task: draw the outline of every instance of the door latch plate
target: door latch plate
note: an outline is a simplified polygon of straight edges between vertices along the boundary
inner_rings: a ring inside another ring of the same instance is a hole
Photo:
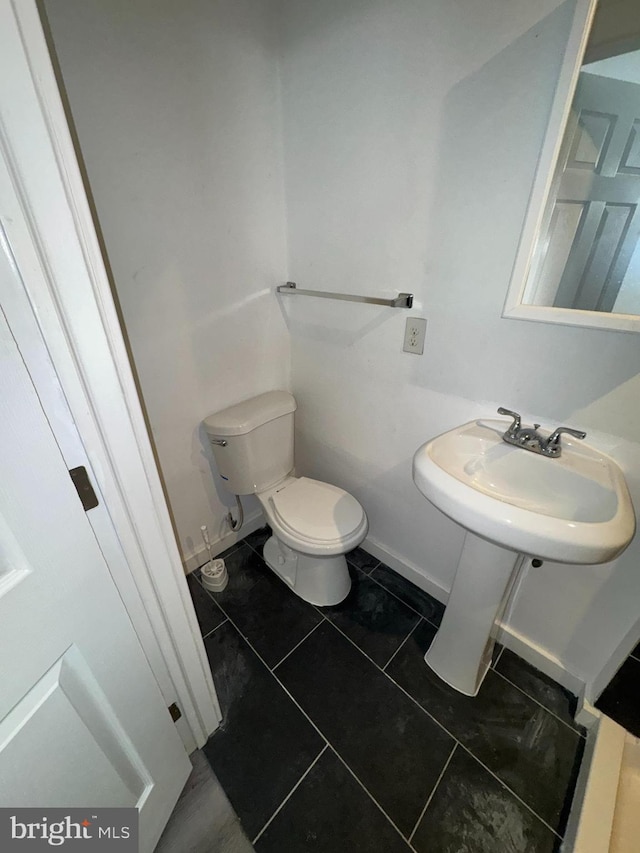
[[[91,510],[99,505],[98,499],[89,479],[88,472],[84,466],[80,466],[69,470],[69,473],[85,511]]]

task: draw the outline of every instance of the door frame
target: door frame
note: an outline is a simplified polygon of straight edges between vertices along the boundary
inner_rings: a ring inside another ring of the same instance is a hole
[[[103,514],[91,510],[87,515],[167,704],[177,702],[183,715],[176,725],[188,752],[203,745],[222,720],[208,662],[185,579],[181,560],[93,218],[35,0],[0,0],[0,154],[11,180],[19,208],[18,216],[3,216],[3,224],[51,365],[86,453],[86,463],[104,503]],[[53,431],[63,449],[64,437],[51,417]],[[35,385],[38,390],[38,372],[31,370]],[[43,400],[50,389],[41,388]]]

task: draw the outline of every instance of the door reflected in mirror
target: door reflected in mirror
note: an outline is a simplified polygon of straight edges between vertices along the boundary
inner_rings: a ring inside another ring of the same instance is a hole
[[[616,45],[609,45],[611,55],[590,62],[588,49],[579,76],[546,211],[524,303],[582,310],[640,315],[640,47],[629,51],[626,39],[620,53],[614,53]],[[637,14],[640,30],[640,7]]]
[[[574,30],[568,47],[545,144],[547,152],[555,152],[544,165],[544,149],[534,188],[504,315],[605,328],[640,330],[640,277],[640,0],[600,0],[589,28],[594,0],[578,0]],[[574,93],[568,108],[570,88]],[[585,50],[575,46],[581,42]]]

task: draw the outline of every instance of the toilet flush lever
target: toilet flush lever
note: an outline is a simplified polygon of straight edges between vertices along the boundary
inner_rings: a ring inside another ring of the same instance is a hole
[[[223,439],[220,439],[210,438],[210,444],[225,447],[227,446],[227,441]]]

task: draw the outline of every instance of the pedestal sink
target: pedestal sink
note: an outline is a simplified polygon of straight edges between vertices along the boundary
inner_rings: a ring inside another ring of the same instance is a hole
[[[414,456],[413,475],[416,486],[427,499],[467,531],[444,619],[424,659],[444,681],[466,695],[476,695],[490,663],[498,622],[521,565],[527,556],[574,564],[596,564],[611,561],[625,549],[635,533],[635,515],[623,473],[612,459],[582,441],[563,439],[562,455],[552,459],[503,442],[505,420],[475,420],[442,434],[421,446]]]

